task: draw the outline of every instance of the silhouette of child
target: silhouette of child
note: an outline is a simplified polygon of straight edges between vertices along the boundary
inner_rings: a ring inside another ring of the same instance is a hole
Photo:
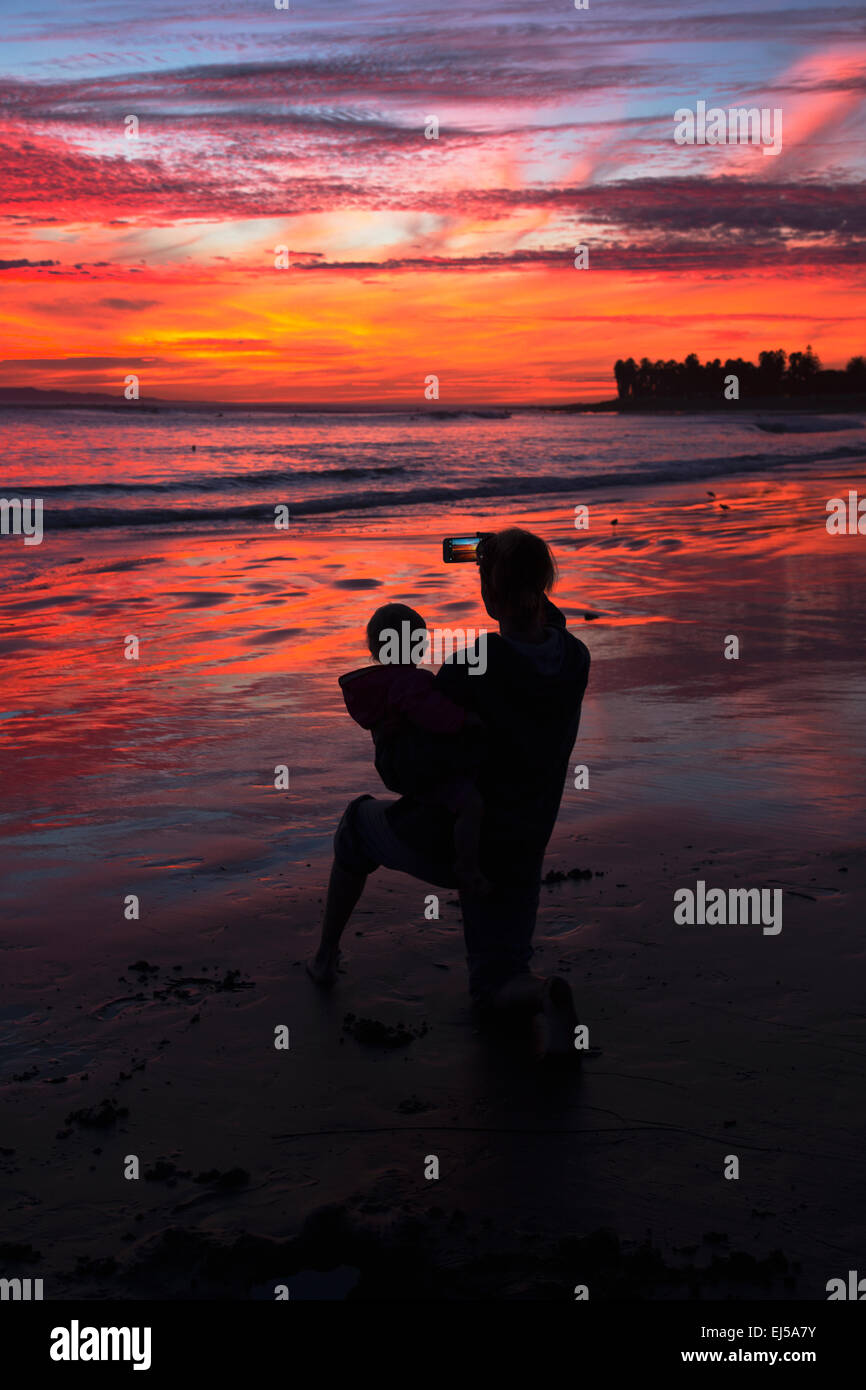
[[[455,870],[460,888],[488,894],[491,886],[479,867],[479,845],[484,807],[475,779],[483,753],[483,721],[434,689],[434,674],[415,665],[425,656],[429,642],[425,620],[407,605],[392,603],[378,608],[367,624],[367,644],[377,664],[341,675],[339,682],[349,714],[361,727],[371,731],[375,752],[375,767],[385,786],[398,794],[446,808],[454,817]]]

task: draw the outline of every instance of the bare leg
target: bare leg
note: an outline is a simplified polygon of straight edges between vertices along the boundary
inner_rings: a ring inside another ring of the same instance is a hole
[[[320,944],[316,953],[307,964],[307,972],[318,986],[329,989],[336,981],[339,955],[339,943],[344,929],[365,887],[366,875],[353,874],[342,868],[335,858],[331,870],[322,925]]]

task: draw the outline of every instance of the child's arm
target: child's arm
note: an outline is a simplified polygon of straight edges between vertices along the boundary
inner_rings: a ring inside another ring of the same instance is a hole
[[[405,717],[413,724],[432,732],[449,734],[459,732],[465,727],[466,712],[457,704],[435,689],[432,678],[424,678],[422,683],[413,673],[412,678],[396,682],[391,689],[389,703],[391,708]]]

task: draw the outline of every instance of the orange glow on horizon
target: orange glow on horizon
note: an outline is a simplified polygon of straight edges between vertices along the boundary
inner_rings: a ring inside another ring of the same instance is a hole
[[[376,271],[233,270],[220,282],[200,270],[182,279],[180,270],[147,269],[121,287],[113,276],[98,287],[104,307],[94,314],[92,279],[6,272],[6,355],[16,366],[0,364],[0,385],[121,394],[127,372],[139,376],[141,398],[305,403],[425,405],[424,382],[431,373],[439,378],[439,406],[479,403],[542,404],[614,397],[613,362],[619,357],[680,358],[693,351],[703,358],[756,357],[765,348],[802,349],[809,341],[827,366],[842,366],[857,346],[860,317],[851,307],[859,286],[854,275],[809,275],[792,298],[790,275],[752,272],[733,283],[724,275],[691,280],[663,274],[543,267],[492,271]]]

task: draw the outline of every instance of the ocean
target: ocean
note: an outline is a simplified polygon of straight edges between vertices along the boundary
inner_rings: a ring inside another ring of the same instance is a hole
[[[228,526],[257,522],[283,503],[297,519],[393,512],[395,508],[427,511],[475,501],[573,495],[575,502],[610,487],[638,489],[654,484],[706,479],[864,457],[866,450],[864,421],[845,417],[769,417],[743,411],[677,416],[517,412],[507,417],[457,412],[440,415],[398,414],[139,413],[132,402],[127,412],[6,410],[0,413],[3,494],[42,496],[49,530],[170,525]]]
[[[866,434],[859,420],[814,417],[569,415],[538,411],[497,418],[467,414],[435,420],[414,415],[142,414],[76,411],[0,413],[2,496],[44,499],[44,540],[29,547],[14,535],[0,537],[1,722],[7,775],[1,818],[7,907],[40,938],[58,926],[58,904],[75,897],[93,904],[94,932],[113,934],[122,894],[145,881],[153,910],[235,870],[261,886],[293,873],[323,878],[335,822],[350,796],[378,790],[369,737],[346,716],[337,681],[340,673],[369,662],[363,631],[372,609],[389,599],[410,603],[434,626],[484,628],[475,566],[442,564],[442,536],[518,524],[538,530],[553,546],[560,573],[554,597],[592,653],[593,667],[576,758],[594,767],[591,798],[567,790],[550,855],[564,854],[575,836],[604,834],[623,814],[731,821],[780,844],[797,835],[833,842],[864,803],[864,755],[837,740],[866,699],[862,653],[852,635],[863,626],[864,541],[825,532],[825,501],[862,481]],[[742,639],[742,659],[723,660],[724,638],[733,632]],[[273,787],[277,766],[289,768],[289,792]],[[289,508],[288,530],[274,527],[274,507]],[[577,505],[589,506],[589,527],[575,529]]]

